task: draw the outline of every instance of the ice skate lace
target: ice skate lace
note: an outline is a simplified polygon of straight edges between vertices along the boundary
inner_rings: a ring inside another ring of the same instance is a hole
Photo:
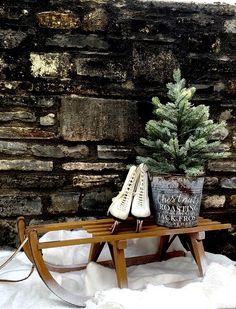
[[[135,183],[135,173],[133,173],[126,187],[126,188],[119,193],[117,197],[116,197],[112,200],[114,201],[120,198],[121,202],[119,205],[119,209],[122,210],[126,210],[127,206],[128,207],[132,197],[133,193],[133,191]]]
[[[137,195],[138,193],[138,203],[137,203],[139,207],[143,207],[144,205],[144,200],[145,190],[144,183],[145,179],[144,175],[144,171],[141,171],[140,176],[140,181],[138,190]]]

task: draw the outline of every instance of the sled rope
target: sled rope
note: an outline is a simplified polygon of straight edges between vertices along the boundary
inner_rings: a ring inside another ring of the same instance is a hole
[[[26,237],[22,243],[20,245],[13,253],[4,263],[0,265],[0,270],[1,270],[9,264],[16,256],[24,246],[27,242],[28,241],[28,237]],[[0,279],[0,282],[10,283],[19,282],[23,281],[29,278],[33,272],[34,270],[34,265],[32,265],[30,272],[27,276],[21,279],[12,280],[8,279]]]

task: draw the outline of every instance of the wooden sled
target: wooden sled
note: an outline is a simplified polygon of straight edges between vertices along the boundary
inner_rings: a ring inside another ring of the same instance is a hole
[[[138,233],[135,232],[136,221],[130,218],[120,225],[119,229],[115,234],[111,234],[111,230],[114,220],[110,218],[104,219],[73,222],[57,223],[40,225],[26,226],[25,219],[21,216],[17,221],[19,238],[22,243],[27,237],[29,241],[23,247],[25,253],[29,259],[35,266],[41,278],[46,285],[56,296],[70,304],[80,307],[84,307],[87,298],[81,295],[74,294],[60,286],[53,277],[49,271],[60,272],[77,271],[85,268],[88,264],[82,265],[69,265],[71,266],[55,265],[44,261],[42,251],[51,248],[62,247],[85,244],[90,244],[90,250],[88,262],[97,261],[106,243],[107,243],[111,254],[111,260],[98,262],[102,265],[110,267],[114,266],[116,273],[118,286],[121,288],[128,286],[127,271],[126,266],[143,264],[178,256],[184,256],[184,251],[167,252],[168,248],[177,235],[191,252],[197,264],[201,276],[205,275],[204,274],[207,262],[202,241],[205,236],[205,231],[228,229],[232,226],[208,219],[200,218],[197,226],[188,228],[169,228],[158,226],[154,223],[152,219],[144,221],[142,230]],[[149,237],[160,237],[159,246],[156,253],[151,255],[125,258],[125,250],[127,247],[127,241],[131,239],[144,238]],[[48,241],[44,242],[40,241],[39,237],[47,232],[60,230],[83,230],[91,234],[91,237],[56,241]]]

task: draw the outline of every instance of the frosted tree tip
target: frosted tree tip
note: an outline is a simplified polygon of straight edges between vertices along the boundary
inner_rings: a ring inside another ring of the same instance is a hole
[[[175,82],[179,82],[181,79],[181,71],[178,67],[177,69],[174,69],[173,74],[173,78]]]
[[[190,89],[192,97],[195,93],[196,91],[196,88],[195,87],[191,87]]]
[[[160,101],[158,97],[153,97],[152,100],[153,105],[158,106],[160,103]]]

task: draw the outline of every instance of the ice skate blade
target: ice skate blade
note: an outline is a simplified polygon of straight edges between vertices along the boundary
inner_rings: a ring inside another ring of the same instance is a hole
[[[120,222],[116,220],[113,224],[110,229],[111,230],[111,234],[115,233],[118,229],[118,227],[120,223]]]
[[[137,219],[136,224],[136,233],[137,233],[141,232],[143,223],[143,220]]]

